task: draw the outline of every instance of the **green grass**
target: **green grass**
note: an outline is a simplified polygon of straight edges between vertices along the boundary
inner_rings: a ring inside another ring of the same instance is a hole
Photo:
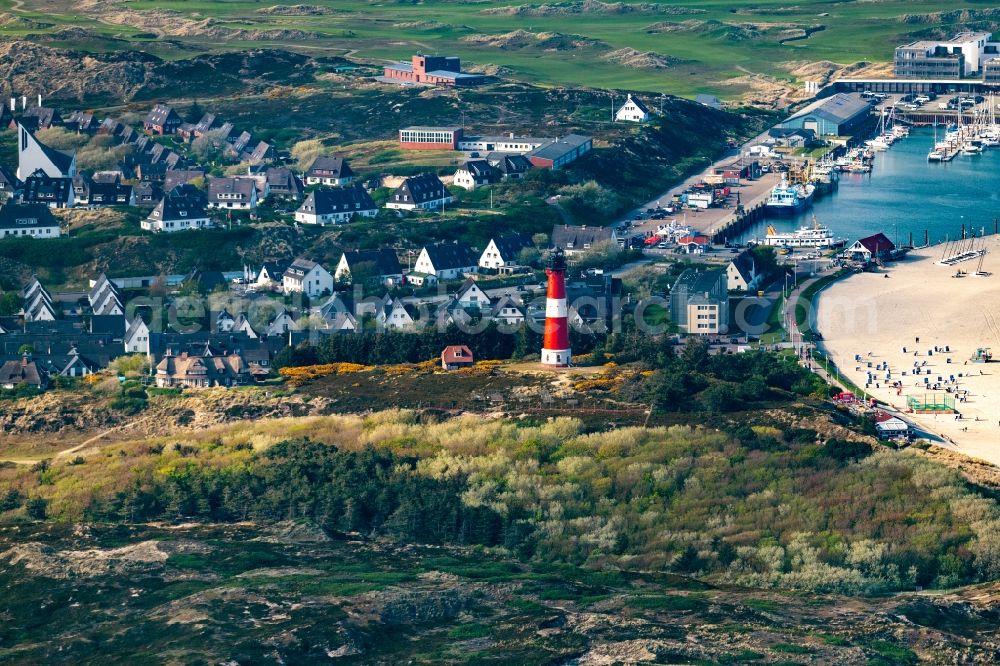
[[[231,29],[301,30],[311,34],[307,40],[252,41],[193,35],[178,40],[203,50],[222,51],[265,46],[291,48],[326,56],[357,50],[356,57],[376,64],[409,57],[415,51],[457,54],[470,63],[499,65],[507,69],[510,77],[526,81],[672,93],[687,96],[706,91],[732,97],[743,92],[739,86],[725,86],[722,82],[752,71],[791,80],[786,63],[828,60],[841,63],[890,60],[894,47],[933,25],[903,23],[899,16],[967,8],[982,8],[982,3],[939,0],[893,0],[877,3],[847,3],[830,0],[731,2],[723,0],[690,0],[674,7],[675,13],[596,13],[532,16],[488,13],[484,10],[520,5],[520,0],[492,0],[472,3],[432,0],[419,3],[362,4],[348,0],[316,0],[312,3],[334,11],[320,16],[274,16],[257,14],[257,10],[272,3],[247,0],[188,1],[180,0],[139,0],[128,5],[131,10],[168,10],[178,12],[178,19],[200,20],[209,15]],[[14,23],[0,29],[0,34],[17,38],[31,33],[50,33],[77,24],[91,33],[66,44],[89,50],[125,50],[140,42],[143,49],[166,58],[188,57],[192,51],[171,45],[167,39],[149,39],[149,28],[101,22],[97,16],[77,17],[69,0],[54,3],[30,0],[14,15],[52,25],[41,29]],[[468,41],[470,35],[497,35],[519,29],[584,36],[589,42],[575,47],[550,50],[535,45],[504,49]],[[629,67],[601,57],[622,47],[669,56],[674,63],[663,69]],[[765,24],[787,24],[802,28],[825,26],[806,39],[781,43],[777,28]],[[733,26],[750,22],[765,25],[758,35],[741,35]],[[702,22],[667,32],[649,29],[656,23]],[[12,0],[3,0],[0,7],[10,12]]]

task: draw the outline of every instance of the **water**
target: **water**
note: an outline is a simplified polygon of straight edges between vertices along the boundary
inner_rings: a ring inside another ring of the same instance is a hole
[[[814,206],[799,217],[769,220],[748,230],[740,240],[744,242],[765,236],[767,224],[772,224],[779,231],[791,231],[810,223],[814,214],[818,222],[831,228],[835,236],[852,241],[881,231],[899,245],[908,243],[910,231],[915,245],[923,245],[925,229],[932,243],[960,237],[962,224],[979,235],[983,228],[987,234],[994,233],[994,219],[1000,218],[1000,147],[987,148],[983,154],[974,156],[958,155],[949,163],[928,163],[925,157],[934,144],[933,128],[913,129],[909,137],[898,140],[885,152],[877,153],[872,172],[868,174],[841,174],[839,189],[815,201]],[[943,137],[944,127],[938,127],[939,134]]]

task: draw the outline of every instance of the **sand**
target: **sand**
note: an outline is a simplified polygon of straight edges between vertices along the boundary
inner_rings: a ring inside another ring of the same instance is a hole
[[[988,237],[982,242],[988,251],[982,269],[993,273],[990,277],[976,276],[978,260],[964,262],[952,268],[938,265],[944,249],[940,246],[913,251],[906,260],[892,264],[879,272],[858,274],[837,282],[820,294],[816,307],[816,325],[823,337],[818,349],[829,354],[846,378],[864,389],[869,371],[876,377],[868,388],[870,395],[905,413],[907,395],[922,397],[929,393],[945,394],[944,387],[968,391],[967,402],[955,404],[963,418],[957,421],[954,415],[906,414],[907,419],[939,438],[936,444],[1000,466],[1000,362],[982,364],[969,361],[978,347],[990,347],[1000,360],[1000,237]],[[892,381],[903,381],[901,394],[886,384],[884,370],[876,371],[874,366],[888,362]],[[957,380],[934,392],[922,388],[926,376],[932,384],[953,374]],[[914,376],[914,361],[923,365],[924,374]],[[960,278],[952,277],[959,268],[970,275]],[[933,352],[934,348],[949,348],[949,352]],[[860,353],[862,362],[854,360]]]

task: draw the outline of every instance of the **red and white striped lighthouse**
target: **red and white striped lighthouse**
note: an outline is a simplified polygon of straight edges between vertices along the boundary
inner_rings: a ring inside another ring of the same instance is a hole
[[[571,363],[571,352],[569,337],[565,276],[566,272],[566,262],[562,249],[555,249],[551,255],[546,269],[547,281],[546,317],[544,331],[543,347],[541,353],[541,362],[545,365],[564,367]]]

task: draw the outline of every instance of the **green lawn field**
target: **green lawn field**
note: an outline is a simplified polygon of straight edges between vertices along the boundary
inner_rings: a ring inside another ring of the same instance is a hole
[[[722,82],[751,73],[790,79],[788,63],[830,60],[836,63],[889,60],[897,43],[931,32],[948,33],[966,27],[991,30],[1000,18],[1000,11],[983,7],[983,3],[940,0],[885,0],[881,2],[810,0],[689,0],[685,2],[637,2],[607,4],[594,0],[518,5],[517,0],[382,2],[359,2],[355,0],[309,0],[309,16],[287,6],[278,13],[269,9],[273,0],[156,0],[72,2],[68,0],[0,0],[0,34],[44,41],[49,44],[99,51],[138,48],[165,58],[189,57],[192,53],[259,46],[301,49],[317,55],[345,55],[375,63],[406,57],[416,51],[460,55],[468,65],[493,65],[510,78],[540,83],[654,91],[689,96],[706,91],[733,98],[742,90]],[[608,55],[622,49],[654,54],[635,62]],[[530,33],[511,39],[483,41],[518,29]],[[954,10],[972,10],[971,16]]]

